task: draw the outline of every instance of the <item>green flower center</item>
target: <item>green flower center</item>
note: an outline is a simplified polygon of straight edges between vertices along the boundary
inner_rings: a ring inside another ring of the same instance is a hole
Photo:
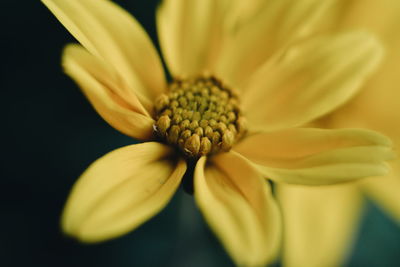
[[[223,151],[229,151],[233,145],[245,132],[244,119],[239,108],[237,95],[215,78],[213,77],[200,77],[192,79],[176,80],[169,85],[169,92],[160,96],[156,101],[155,105],[156,117],[155,130],[158,136],[168,143],[177,147],[182,151],[184,155],[190,158],[197,158],[203,156],[217,153]]]

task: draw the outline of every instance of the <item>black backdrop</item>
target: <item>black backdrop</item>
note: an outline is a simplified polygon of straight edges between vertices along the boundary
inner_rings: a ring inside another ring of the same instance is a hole
[[[191,197],[179,192],[167,209],[134,232],[121,238],[97,245],[82,245],[64,236],[59,229],[59,217],[65,200],[72,185],[81,172],[93,161],[102,155],[114,149],[135,142],[111,128],[97,115],[72,81],[61,72],[60,55],[64,44],[75,41],[45,7],[37,0],[4,0],[0,3],[1,13],[1,74],[0,131],[1,135],[0,222],[0,266],[99,266],[178,266],[232,266],[231,262],[208,229],[193,205]],[[400,229],[375,207],[369,204],[356,246],[347,266],[400,266]],[[120,0],[119,3],[135,15],[155,41],[154,11],[158,0]]]

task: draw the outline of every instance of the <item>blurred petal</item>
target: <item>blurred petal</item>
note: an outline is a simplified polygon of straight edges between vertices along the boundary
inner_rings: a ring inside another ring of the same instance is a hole
[[[167,204],[177,188],[186,169],[186,163],[182,160],[173,160],[172,149],[162,144],[154,142],[127,146],[113,151],[99,159],[90,166],[79,179],[72,191],[65,208],[62,219],[62,225],[65,232],[85,242],[97,242],[116,237],[134,229],[157,213]]]
[[[228,30],[233,30],[244,26],[243,24],[248,22],[256,14],[262,10],[265,2],[264,0],[251,0],[247,1],[237,0],[225,0],[225,2],[230,2],[231,4],[229,12],[226,12],[225,16],[227,16],[227,22],[231,28]]]
[[[352,32],[337,35],[317,37],[294,46],[265,64],[252,78],[243,95],[243,108],[249,121],[250,130],[255,131],[260,130],[269,131],[301,125],[327,113],[348,101],[358,90],[361,85],[376,67],[380,61],[382,54],[382,49],[378,42],[369,34],[362,32]]]
[[[222,52],[222,58],[218,67],[218,74],[230,82],[232,86],[239,87],[244,83],[257,68],[276,52],[289,44],[289,43],[304,37],[311,33],[314,27],[320,20],[324,11],[332,1],[328,0],[323,1],[317,0],[294,1],[290,0],[270,0],[268,1],[239,1],[238,7],[245,16],[249,17],[249,13],[253,13],[253,17],[248,20],[238,27],[236,34],[229,40],[229,45],[225,46]],[[279,24],[279,30],[276,29]]]
[[[336,127],[345,127],[348,125],[371,128],[383,132],[396,140],[395,142],[400,144],[400,127],[393,127],[393,122],[400,121],[400,107],[397,100],[400,98],[400,90],[398,90],[398,85],[400,78],[398,74],[398,70],[400,66],[400,35],[398,35],[400,23],[400,1],[394,0],[384,0],[380,1],[368,0],[337,0],[340,11],[331,24],[331,29],[338,25],[342,28],[357,27],[367,28],[381,39],[386,50],[387,55],[376,73],[371,78],[361,91],[357,97],[335,113],[330,124]]]
[[[385,212],[399,223],[400,223],[400,174],[400,160],[396,160],[392,165],[392,170],[389,174],[384,177],[372,178],[364,180],[360,183],[361,188],[366,192],[368,196],[374,200]]]
[[[77,82],[96,110],[111,126],[125,134],[138,139],[147,140],[151,138],[153,134],[153,127],[154,122],[152,118],[147,115],[143,115],[143,108],[137,99],[133,98],[128,102],[119,95],[119,85],[113,72],[101,61],[97,59],[79,45],[68,45],[64,51],[63,58],[63,65],[65,72]]]
[[[205,165],[206,161],[205,156],[198,161],[195,171],[195,198],[206,220],[217,235],[230,255],[239,266],[262,266],[275,258],[279,244],[280,232],[280,216],[271,193],[270,185],[244,160],[232,153],[224,153],[213,158],[211,163]]]
[[[354,186],[347,185],[320,187],[316,188],[290,185],[278,185],[276,191],[283,215],[283,228],[285,232],[283,243],[283,253],[282,258],[284,267],[315,267],[342,266],[345,258],[352,245],[362,210],[362,199],[360,194]]]
[[[157,11],[157,25],[160,44],[169,69],[174,77],[185,78],[192,76],[199,75],[211,70],[219,51],[222,40],[222,30],[224,22],[224,14],[231,3],[223,0],[164,0]]]
[[[378,1],[374,0],[334,0],[334,4],[325,18],[323,22],[326,24],[324,30],[340,30],[348,28],[363,28],[368,29],[376,34],[384,40],[389,39],[398,38],[397,34],[390,34],[392,33],[397,32],[399,20],[400,2],[396,0],[382,0]]]
[[[252,162],[265,176],[273,180],[287,183],[311,185],[319,185],[345,182],[365,177],[386,174],[388,170],[385,161],[394,158],[389,138],[371,131],[356,129],[328,130],[305,128],[295,128],[276,132],[256,134],[247,137],[233,148],[236,151]]]
[[[67,0],[41,0],[53,13],[60,21],[77,39],[81,44],[97,57],[102,59],[113,67],[117,71],[124,81],[135,93],[146,108],[151,111],[150,105],[152,100],[166,88],[165,80],[161,62],[156,50],[153,46],[151,41],[144,30],[134,18],[120,7],[108,0],[81,0],[77,1]]]
[[[399,32],[400,22],[400,1],[394,0],[384,0],[380,1],[368,0],[339,0],[337,5],[339,8],[337,13],[328,29],[333,30],[345,28],[367,28],[382,40],[386,51],[386,57],[378,70],[352,101],[316,123],[320,127],[336,128],[349,127],[358,127],[372,129],[383,133],[393,140],[397,154],[399,155],[400,135],[400,128],[397,124],[400,120],[400,107],[399,103],[400,95],[399,85],[400,79],[399,71],[400,65],[400,36]],[[400,189],[400,170],[398,160],[393,165],[393,171],[385,177],[374,179],[370,179],[362,183],[362,189],[380,205],[387,212],[398,221],[400,217],[400,202],[398,193]]]
[[[323,125],[329,127],[363,127],[373,129],[384,133],[394,139],[396,143],[400,144],[400,127],[393,127],[393,123],[400,121],[400,105],[398,105],[398,99],[400,99],[400,90],[398,90],[398,85],[400,81],[398,70],[400,66],[400,35],[397,33],[400,25],[400,1],[394,0],[384,0],[380,1],[366,0],[353,0],[345,3],[338,1],[342,6],[342,16],[336,18],[335,23],[344,27],[360,27],[367,28],[379,37],[383,42],[387,55],[378,70],[354,99],[333,114],[333,116],[326,118]]]

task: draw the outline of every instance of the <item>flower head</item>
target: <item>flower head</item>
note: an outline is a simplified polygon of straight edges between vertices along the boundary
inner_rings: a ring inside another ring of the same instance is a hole
[[[157,26],[161,48],[173,81],[167,83],[158,53],[138,22],[118,6],[107,0],[42,0],[82,45],[68,45],[63,54],[63,68],[78,84],[100,115],[116,129],[144,143],[118,149],[97,160],[80,178],[74,187],[65,208],[62,221],[64,231],[86,242],[101,241],[121,235],[139,226],[165,206],[177,189],[185,172],[188,161],[195,162],[194,179],[194,197],[205,218],[235,262],[244,266],[262,266],[276,256],[280,238],[280,216],[266,178],[277,182],[310,185],[332,184],[387,173],[385,161],[392,157],[391,144],[387,138],[372,131],[357,129],[326,130],[300,127],[340,106],[351,98],[380,61],[383,49],[375,38],[365,32],[353,31],[330,35],[312,36],[310,30],[321,16],[326,5],[320,1],[266,1],[259,10],[252,1],[246,12],[241,12],[243,5],[240,1],[208,0],[164,0],[157,11]]]

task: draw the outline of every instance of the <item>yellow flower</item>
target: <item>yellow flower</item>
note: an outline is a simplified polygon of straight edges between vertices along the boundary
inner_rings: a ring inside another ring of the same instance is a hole
[[[277,190],[283,213],[285,237],[283,243],[283,265],[289,267],[313,267],[342,266],[348,256],[360,223],[366,197],[372,200],[396,222],[400,224],[400,159],[391,162],[392,171],[384,177],[369,178],[356,183],[331,187],[316,188],[293,186],[280,186]],[[400,142],[400,112],[399,107],[400,91],[398,86],[400,63],[400,1],[396,0],[335,0],[323,19],[325,30],[332,31],[360,28],[367,29],[381,40],[385,48],[386,56],[376,72],[361,89],[359,94],[351,101],[339,109],[314,123],[317,127],[332,128],[355,127],[372,129],[383,133],[391,138],[394,142],[394,148],[398,154]]]
[[[309,185],[323,185],[348,181],[387,173],[386,160],[393,158],[389,139],[370,130],[352,129],[327,130],[299,127],[334,110],[356,94],[360,86],[376,67],[382,56],[382,48],[375,38],[362,30],[315,36],[310,36],[311,30],[322,16],[328,4],[319,0],[296,1],[278,0],[249,2],[249,6],[244,9],[243,1],[207,0],[165,0],[157,10],[157,28],[162,52],[174,81],[168,84],[157,52],[145,32],[136,20],[119,7],[106,0],[42,0],[82,45],[67,45],[63,55],[63,68],[80,86],[87,97],[101,116],[116,129],[144,143],[118,149],[104,156],[91,165],[76,183],[67,202],[62,219],[62,226],[65,232],[85,242],[96,242],[119,236],[137,227],[163,208],[177,189],[187,168],[187,162],[194,162],[194,197],[205,218],[235,262],[242,266],[263,266],[276,256],[280,238],[280,216],[270,188],[264,177],[276,182]]]

